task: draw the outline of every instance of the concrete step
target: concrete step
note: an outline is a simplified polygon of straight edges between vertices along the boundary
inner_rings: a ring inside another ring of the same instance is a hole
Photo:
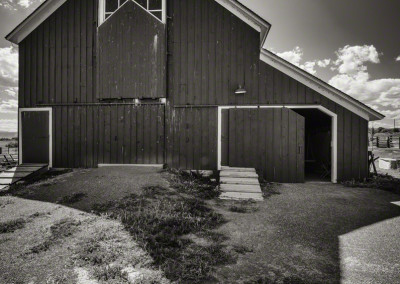
[[[235,171],[225,170],[220,172],[220,177],[227,177],[244,178],[258,178],[258,176],[256,172],[247,172]]]
[[[2,172],[4,173],[0,173],[0,178],[22,178],[27,176],[31,174],[31,172]]]
[[[259,185],[259,181],[258,178],[249,178],[225,177],[221,177],[220,179],[220,183],[223,184],[236,184],[253,185]]]
[[[248,172],[255,172],[257,171],[253,168],[244,168],[228,167],[223,167],[225,166],[221,167],[221,171],[231,171]]]
[[[220,187],[221,191],[226,192],[233,192],[252,193],[261,193],[261,189],[259,185],[241,185],[235,184],[237,185],[231,184],[221,184]]]
[[[220,199],[236,200],[240,200],[251,199],[258,201],[263,201],[263,198],[261,193],[251,193],[233,192],[224,192],[220,195]]]

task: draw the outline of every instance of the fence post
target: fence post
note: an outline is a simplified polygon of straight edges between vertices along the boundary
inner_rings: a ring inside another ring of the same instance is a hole
[[[380,148],[379,141],[379,137],[376,137],[377,143],[377,148]]]
[[[387,141],[387,148],[389,148],[390,150],[391,146],[391,142],[390,142],[392,137],[390,136],[388,136]]]

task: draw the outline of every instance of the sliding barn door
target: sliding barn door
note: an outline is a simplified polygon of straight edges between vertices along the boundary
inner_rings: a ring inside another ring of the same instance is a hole
[[[261,172],[267,181],[280,182],[304,182],[304,153],[305,121],[303,117],[289,109],[285,108],[274,108],[270,109],[231,109],[222,112],[222,152],[221,159],[222,165],[226,165],[232,167],[250,167],[255,168]]]

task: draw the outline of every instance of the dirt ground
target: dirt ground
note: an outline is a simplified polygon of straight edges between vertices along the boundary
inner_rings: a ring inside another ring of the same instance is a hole
[[[275,185],[268,198],[259,203],[243,204],[239,202],[213,200],[208,203],[228,221],[216,230],[228,237],[224,245],[237,248],[241,251],[236,263],[218,267],[214,274],[215,283],[340,283],[394,283],[400,278],[400,244],[397,239],[400,234],[400,207],[390,203],[400,200],[400,196],[379,190],[351,188],[325,183]],[[89,214],[93,204],[116,200],[141,190],[143,186],[155,185],[169,186],[159,171],[151,168],[105,168],[73,171],[26,187],[16,193],[19,197],[0,197],[0,221],[4,223],[11,220],[24,219],[23,227],[7,233],[0,233],[0,283],[47,283],[87,283],[119,283],[128,276],[145,279],[141,283],[148,283],[149,279],[156,279],[155,283],[165,281],[162,272],[153,269],[147,264],[152,260],[136,244],[119,223]],[[80,198],[73,203],[65,205],[56,204],[74,193]],[[120,280],[113,281],[106,279],[112,275]],[[93,279],[93,274],[99,278]]]
[[[140,188],[144,184],[156,184],[165,182],[156,171],[147,169],[120,171],[113,169],[100,169],[96,170],[79,170],[59,176],[50,180],[30,185],[18,194],[25,198],[6,196],[0,197],[0,283],[27,283],[31,284],[42,283],[85,283],[89,284],[102,283],[168,283],[162,272],[151,267],[152,258],[137,245],[119,222],[85,212],[95,203],[120,198]],[[76,192],[85,193],[83,198],[69,207],[55,203],[64,197]]]
[[[400,196],[379,190],[350,188],[328,183],[308,183],[304,184],[286,184],[275,187],[278,194],[274,194],[263,202],[257,204],[258,211],[248,213],[233,213],[226,209],[232,204],[218,201],[217,206],[228,220],[218,231],[230,236],[228,242],[232,245],[243,245],[248,252],[240,257],[236,264],[219,268],[215,274],[221,283],[340,283],[396,283],[400,277],[400,246],[398,239],[400,232],[400,208],[390,202],[400,200]]]

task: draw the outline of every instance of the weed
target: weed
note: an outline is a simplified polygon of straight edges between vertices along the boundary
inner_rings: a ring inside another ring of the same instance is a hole
[[[191,194],[202,199],[212,199],[217,197],[220,195],[220,191],[218,189],[218,183],[215,181],[211,181],[210,177],[204,177],[194,172],[187,172],[169,169],[168,171],[170,174],[168,178],[171,187],[183,193]]]
[[[1,222],[0,225],[0,234],[8,233],[12,233],[17,230],[23,228],[26,222],[24,219],[20,218],[16,219],[5,222]]]
[[[28,253],[37,254],[49,250],[51,246],[72,235],[77,229],[80,223],[68,218],[61,220],[55,224],[50,227],[50,235],[41,243],[31,248]]]
[[[86,197],[87,197],[87,193],[77,192],[69,195],[65,196],[61,198],[57,201],[57,204],[61,204],[68,205],[76,203],[80,201]]]
[[[253,252],[253,250],[243,245],[234,245],[233,248],[234,251],[239,254],[243,254],[251,252]]]
[[[101,266],[98,266],[94,267],[93,275],[95,279],[101,281],[105,281],[108,283],[112,282],[117,283],[129,283],[127,273],[123,271],[122,267],[121,267],[117,265],[113,266],[109,265],[105,265]]]
[[[142,194],[133,194],[118,201],[93,206],[93,211],[98,214],[105,214],[112,218],[120,220],[140,246],[150,254],[154,261],[154,265],[159,266],[170,280],[181,282],[187,282],[197,283],[209,279],[209,275],[216,265],[228,263],[234,260],[230,252],[225,250],[222,244],[223,237],[219,234],[210,231],[224,222],[222,215],[216,213],[208,207],[199,196],[207,199],[216,194],[216,188],[210,184],[204,184],[202,180],[198,180],[193,176],[179,173],[170,175],[170,180],[177,192],[161,187],[145,187]],[[206,246],[201,246],[183,236],[196,233],[199,237],[206,237],[215,242]]]
[[[400,194],[400,179],[395,178],[387,174],[386,175],[378,174],[380,175],[375,175],[368,179],[367,179],[360,181],[355,180],[347,181],[343,182],[342,184],[347,187],[371,188],[379,189],[395,193]]]
[[[260,183],[263,195],[264,198],[268,198],[274,195],[279,195],[280,193],[277,189],[277,188],[279,185],[280,184],[265,182],[267,181],[263,181]]]

